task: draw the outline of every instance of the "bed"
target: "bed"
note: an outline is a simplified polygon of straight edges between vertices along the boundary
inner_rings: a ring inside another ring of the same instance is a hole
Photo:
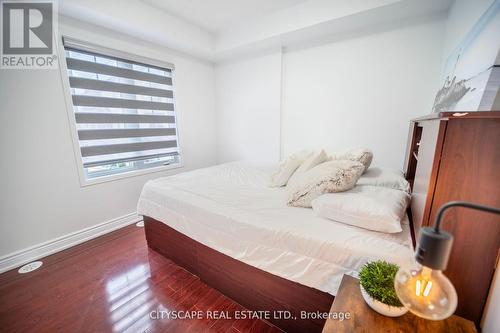
[[[355,276],[362,265],[368,261],[382,259],[402,265],[411,264],[413,251],[409,225],[407,217],[402,224],[402,233],[390,234],[371,231],[318,217],[308,208],[287,207],[286,202],[287,194],[285,188],[272,188],[268,186],[272,168],[253,165],[246,162],[233,162],[149,181],[144,187],[138,203],[138,213],[145,217],[146,236],[149,246],[175,261],[227,295],[252,310],[277,310],[288,311],[298,318],[275,318],[269,320],[286,331],[321,331],[324,319],[318,318],[300,319],[301,311],[328,311],[344,274]]]

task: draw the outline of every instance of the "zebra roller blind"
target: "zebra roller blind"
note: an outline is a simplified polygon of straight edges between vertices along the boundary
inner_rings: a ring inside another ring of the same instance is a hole
[[[84,44],[64,38],[64,44],[75,123],[85,176],[88,179],[141,169],[180,163],[180,155],[174,103],[173,82],[173,66],[169,64],[151,64],[155,60],[138,59],[115,51]]]

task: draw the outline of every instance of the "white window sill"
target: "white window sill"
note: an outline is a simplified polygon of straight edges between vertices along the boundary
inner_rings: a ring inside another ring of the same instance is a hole
[[[170,165],[159,166],[150,168],[135,170],[130,171],[106,176],[98,177],[91,179],[85,179],[83,175],[80,181],[81,187],[84,187],[118,180],[128,178],[135,177],[148,174],[153,173],[176,169],[185,167],[182,162]]]

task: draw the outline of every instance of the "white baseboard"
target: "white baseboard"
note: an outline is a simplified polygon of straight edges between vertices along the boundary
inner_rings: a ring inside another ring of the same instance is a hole
[[[18,251],[9,254],[0,258],[0,273],[7,271],[25,264],[71,247],[110,232],[139,221],[143,219],[134,212],[105,222],[88,228],[83,229],[49,241]]]

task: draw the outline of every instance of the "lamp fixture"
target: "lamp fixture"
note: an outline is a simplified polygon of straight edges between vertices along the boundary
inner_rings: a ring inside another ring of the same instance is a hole
[[[449,317],[455,312],[458,300],[456,291],[449,279],[441,272],[446,269],[453,242],[453,236],[449,233],[441,230],[440,226],[444,212],[448,209],[454,207],[462,207],[496,214],[500,214],[500,209],[462,201],[455,201],[447,203],[440,207],[433,227],[426,227],[421,229],[415,256],[418,266],[411,268],[400,268],[395,277],[395,290],[402,304],[412,313],[423,318],[433,320],[441,320]]]

